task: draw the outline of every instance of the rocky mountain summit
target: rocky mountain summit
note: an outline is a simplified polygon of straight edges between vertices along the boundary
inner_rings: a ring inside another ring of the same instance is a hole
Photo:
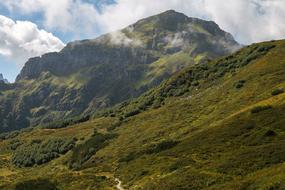
[[[109,64],[126,65],[132,64],[139,65],[144,65],[152,63],[158,60],[165,55],[172,55],[179,52],[188,53],[188,55],[194,58],[201,54],[206,54],[208,58],[212,58],[230,53],[241,47],[233,38],[230,34],[221,30],[217,24],[211,21],[206,21],[195,18],[190,18],[183,14],[170,10],[158,15],[141,20],[134,24],[122,30],[107,34],[93,40],[87,40],[71,42],[59,53],[49,53],[39,57],[33,58],[28,61],[16,80],[36,78],[42,73],[47,71],[55,75],[66,75],[74,72],[84,67],[92,67],[95,65]]]

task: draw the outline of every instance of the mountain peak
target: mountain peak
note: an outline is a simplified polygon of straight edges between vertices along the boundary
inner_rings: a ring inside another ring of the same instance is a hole
[[[14,90],[19,91],[18,96],[28,92],[24,89],[36,89],[31,94],[27,94],[28,99],[14,98],[15,102],[20,99],[21,103],[13,103],[15,108],[7,107],[6,115],[0,118],[0,124],[7,121],[7,125],[18,128],[43,124],[56,120],[68,119],[82,113],[87,114],[100,109],[108,107],[137,96],[160,83],[174,73],[188,66],[203,63],[207,60],[226,55],[237,49],[238,43],[225,32],[212,22],[186,16],[173,10],[169,10],[154,16],[143,19],[123,29],[89,40],[77,41],[70,43],[61,51],[57,53],[50,53],[28,60],[18,76],[16,82],[24,85]],[[14,110],[15,122],[9,118],[10,109]],[[23,113],[21,117],[17,117],[17,113]],[[17,105],[29,105],[17,107]],[[54,116],[55,111],[58,116]]]
[[[162,29],[173,30],[177,29],[178,25],[182,25],[187,23],[193,19],[191,18],[182,13],[177,12],[174,10],[168,10],[166,11],[161,13],[153,16],[148,17],[144,19],[139,20],[139,21],[132,25],[132,27],[136,28],[140,28],[143,25],[147,25],[152,24],[153,27]]]
[[[176,11],[172,9],[165,11],[155,16],[164,16],[162,17],[169,16],[178,16],[189,17],[184,14]]]
[[[8,83],[8,80],[4,78],[2,73],[0,73],[0,82]]]
[[[172,9],[165,11],[157,15],[164,15],[162,16],[169,15],[184,15],[186,18],[187,16],[182,13],[176,11]]]

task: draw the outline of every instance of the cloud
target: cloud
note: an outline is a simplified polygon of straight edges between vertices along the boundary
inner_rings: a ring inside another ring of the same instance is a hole
[[[186,35],[184,34],[188,32],[184,31],[181,31],[183,32],[178,32],[173,35],[171,35],[171,34],[165,37],[164,41],[170,45],[172,47],[180,47],[184,45],[185,43],[183,36]]]
[[[98,11],[98,4],[92,4],[90,0],[59,0],[55,1],[39,0],[2,0],[1,3],[7,7],[12,12],[19,12],[26,14],[42,13],[45,16],[43,22],[45,27],[52,30],[59,30],[63,32],[68,32],[81,38],[83,37],[94,38],[94,37],[107,32],[114,31],[127,26],[142,18],[156,14],[169,9],[174,9],[177,11],[182,12],[189,16],[215,21],[223,29],[233,34],[238,41],[245,44],[267,40],[285,38],[285,25],[284,21],[285,15],[285,5],[284,0],[191,0],[117,0],[112,4],[107,4],[104,0]]]
[[[36,13],[41,13],[43,17],[43,24],[47,29],[51,30],[55,30],[59,31],[63,33],[73,33],[77,37],[89,36],[93,35],[94,37],[99,31],[95,30],[100,28],[95,26],[98,24],[99,13],[95,6],[95,5],[85,2],[78,0],[58,0],[54,1],[42,0],[2,0],[1,3],[8,8],[10,12],[19,13],[25,15],[30,15]]]
[[[120,31],[114,31],[116,32],[111,32],[109,36],[110,36],[110,43],[114,44],[115,45],[119,45],[128,47],[132,46],[133,47],[143,47],[145,45],[140,39],[134,38],[135,37],[130,38],[124,33]],[[127,32],[132,32],[133,29],[130,27],[126,29],[129,31]]]
[[[48,52],[57,51],[61,50],[65,45],[56,37],[49,33],[44,30],[40,30],[34,23],[27,21],[14,21],[4,16],[0,15],[0,55],[7,57],[17,62],[21,66],[26,62],[28,58],[41,55]]]
[[[245,43],[249,43],[275,39],[285,38],[285,25],[284,21],[285,15],[285,4],[284,0],[238,0],[240,1],[232,0],[220,0],[221,4],[214,1],[208,0],[204,3],[205,7],[205,12],[208,18],[216,22],[224,29],[228,31],[234,35],[239,42]]]

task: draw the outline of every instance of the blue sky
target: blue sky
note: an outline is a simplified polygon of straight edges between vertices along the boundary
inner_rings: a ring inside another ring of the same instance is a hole
[[[243,44],[248,44],[262,41],[285,38],[285,0],[238,0],[145,0],[39,0],[0,0],[0,71],[9,81],[13,81],[28,58],[41,55],[47,52],[61,50],[65,44],[71,41],[89,38],[94,38],[104,33],[110,32],[124,27],[142,18],[156,14],[171,9],[181,12],[189,16],[201,18],[214,21],[223,29],[231,33],[237,41]]]
[[[8,59],[2,56],[0,56],[0,73],[3,73],[5,78],[6,78],[10,81],[13,81],[16,77],[17,75],[20,71],[20,67],[19,67],[11,61],[7,60]]]
[[[3,15],[8,17],[14,20],[26,20],[31,21],[36,24],[40,28],[45,28],[44,24],[43,23],[44,18],[43,17],[43,12],[37,12],[30,14],[23,14],[19,13],[16,11],[14,12],[10,10],[2,4],[0,2],[0,15]],[[75,40],[75,36],[74,36],[73,32],[65,32],[59,31],[55,29],[56,30],[52,30],[52,32],[55,36],[59,37],[62,41],[66,43],[72,41],[70,40]],[[106,5],[110,5],[115,3],[115,0],[83,0],[83,2],[90,3],[88,4],[93,5],[100,13],[102,6]],[[79,38],[85,38],[83,37],[85,36],[81,37]],[[14,0],[10,0],[12,1]]]
[[[45,27],[43,23],[44,16],[42,12],[37,12],[30,14],[19,14],[18,12],[14,12],[2,4],[0,4],[0,15],[6,16],[7,17],[15,21],[18,20],[26,21],[24,20],[30,21],[36,24],[40,29],[44,29]],[[0,54],[0,73],[3,73],[5,78],[6,78],[10,81],[14,81],[16,77],[20,71],[23,65],[21,63],[20,65],[16,63],[13,59],[6,57]],[[73,32],[63,32],[59,30],[55,29],[50,31],[64,43],[67,43],[74,40],[81,39],[90,38],[91,36],[86,35],[77,36],[76,34],[75,36]],[[113,0],[86,0],[84,1],[92,5],[100,12],[102,6],[115,3],[115,1]]]
[[[17,65],[14,61],[0,54],[0,73],[4,74],[4,77],[8,79],[10,81],[14,81],[14,80],[20,71],[21,69],[21,67]],[[0,4],[0,15],[3,15],[11,18],[15,20],[30,20],[37,21],[39,24],[40,22],[38,19],[38,15],[31,15],[27,16],[14,14],[11,14],[7,8]],[[66,40],[68,40],[67,38]]]

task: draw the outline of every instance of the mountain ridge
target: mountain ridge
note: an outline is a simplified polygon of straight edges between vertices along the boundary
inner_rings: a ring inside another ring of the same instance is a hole
[[[216,35],[224,37],[229,41],[229,48],[231,49],[230,53],[231,52],[235,51],[241,47],[234,39],[231,34],[223,31],[219,27],[215,22],[211,21],[205,21],[201,19],[196,18],[188,17],[182,13],[179,13],[173,10],[169,10],[160,14],[143,19],[121,30],[117,31],[102,35],[97,38],[90,40],[84,40],[71,42],[66,45],[63,50],[58,53],[54,52],[45,54],[40,57],[31,58],[31,61],[27,62],[28,66],[30,64],[34,67],[36,66],[32,63],[37,61],[42,58],[48,58],[53,59],[59,54],[67,52],[72,49],[77,48],[76,46],[92,45],[96,45],[100,46],[101,44],[106,45],[106,44],[117,45],[119,46],[124,45],[124,42],[120,42],[120,40],[117,42],[112,42],[113,38],[112,37],[113,34],[116,34],[116,32],[120,33],[114,37],[125,38],[128,40],[137,40],[128,37],[126,33],[130,31],[135,31],[141,29],[145,23],[156,22],[160,23],[164,22],[168,23],[164,26],[159,26],[164,29],[169,30],[169,22],[175,22],[175,26],[172,26],[176,32],[181,32],[178,25],[182,24],[197,23],[201,22],[203,27],[205,25],[208,30],[207,32],[211,33],[212,35]],[[149,43],[144,44],[148,50],[153,50],[153,43]],[[16,80],[22,80],[20,79],[25,78],[25,74],[22,74],[22,70]],[[159,27],[151,29],[155,36],[155,30],[161,29]],[[152,62],[156,59],[155,58],[146,62]],[[22,69],[25,70],[25,67]]]

